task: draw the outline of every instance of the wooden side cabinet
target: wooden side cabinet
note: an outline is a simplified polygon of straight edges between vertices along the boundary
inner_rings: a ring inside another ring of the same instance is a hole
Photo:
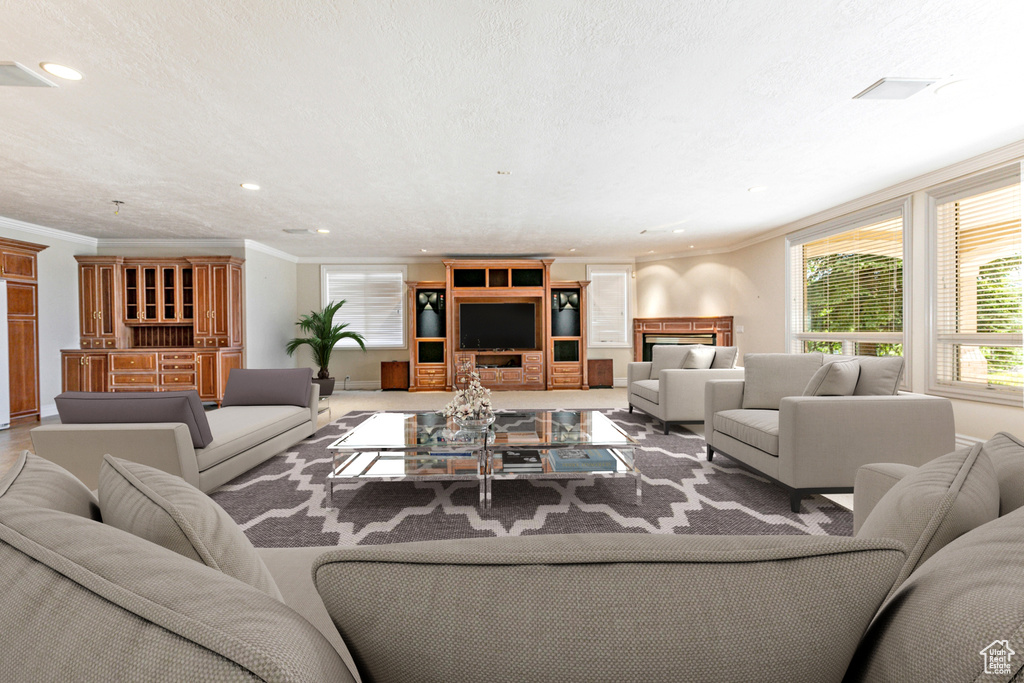
[[[100,392],[107,391],[108,357],[104,354],[99,354],[66,352],[62,354],[63,372],[63,384],[62,391],[77,391]]]
[[[587,363],[588,371],[588,386],[591,388],[612,388],[614,383],[613,362],[611,359],[588,359]]]
[[[243,301],[241,260],[231,257],[196,257],[188,259],[191,264],[195,306],[194,313],[194,334],[196,347],[221,348],[241,346],[243,321],[242,311]]]
[[[8,344],[9,386],[4,389],[10,392],[10,420],[38,420],[40,405],[38,336],[37,255],[47,246],[4,238],[0,238],[0,278],[7,280],[8,298]]]
[[[124,327],[121,318],[121,257],[76,256],[79,266],[80,342],[80,347],[84,349],[111,349],[118,348],[124,335]]]
[[[408,390],[410,385],[409,378],[409,371],[410,363],[407,361],[386,361],[381,363],[381,390]]]

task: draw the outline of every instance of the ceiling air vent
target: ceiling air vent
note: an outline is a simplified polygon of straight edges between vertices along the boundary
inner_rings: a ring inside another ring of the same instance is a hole
[[[51,82],[20,64],[16,62],[6,61],[8,62],[0,62],[0,86],[41,87],[57,87],[56,84]]]
[[[906,99],[935,83],[939,79],[903,78],[883,78],[856,95],[853,99],[899,100]]]

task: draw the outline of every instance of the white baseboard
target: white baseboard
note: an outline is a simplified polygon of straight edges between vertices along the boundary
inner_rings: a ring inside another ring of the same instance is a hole
[[[40,406],[40,417],[42,418],[56,416],[58,415],[57,407],[55,403],[45,404]]]
[[[336,381],[335,391],[346,390],[378,390],[381,388],[381,384],[379,380],[350,380],[346,382],[342,380]]]
[[[613,379],[613,387],[627,387],[627,377],[617,377]]]
[[[957,433],[955,436],[955,443],[957,448],[970,447],[976,444],[981,443],[986,440]]]

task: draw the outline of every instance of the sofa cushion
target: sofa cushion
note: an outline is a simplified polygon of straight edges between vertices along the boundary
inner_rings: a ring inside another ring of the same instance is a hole
[[[100,510],[97,499],[82,482],[62,467],[26,450],[22,452],[13,465],[0,480],[0,499],[68,513],[94,520],[100,520]]]
[[[801,396],[812,376],[822,366],[822,353],[815,352],[804,354],[745,354],[744,359],[744,390],[742,408],[747,409],[763,409],[778,410],[782,398],[789,396]]]
[[[659,380],[640,380],[635,382],[631,386],[631,393],[639,397],[656,404],[659,403]]]
[[[243,369],[235,368],[230,371],[221,406],[281,405],[308,406],[312,384],[312,368],[272,369]]]
[[[907,563],[900,577],[900,582],[916,568],[952,540],[997,517],[999,509],[999,487],[991,460],[982,450],[982,444],[958,450],[927,463],[894,485],[879,501],[860,527],[858,537],[891,538],[902,542],[908,551]]]
[[[859,640],[901,566],[905,554],[894,541],[872,539],[873,547],[855,545],[865,539],[793,537],[681,536],[653,534],[569,534],[378,545],[331,550],[314,565],[315,585],[367,681],[701,681],[707,683],[745,681],[840,681]]]
[[[715,348],[715,355],[711,367],[713,369],[729,369],[735,367],[736,360],[738,355],[738,348],[734,346],[726,347],[719,346]]]
[[[735,409],[717,412],[714,416],[714,430],[731,437],[776,457],[779,455],[779,412],[772,410],[759,410]]]
[[[865,356],[857,356],[860,366],[860,373],[854,395],[894,395],[898,393],[900,380],[904,366],[904,359],[900,356],[887,356],[883,357]]]
[[[687,369],[709,369],[713,362],[715,355],[715,350],[713,347],[701,346],[696,346],[690,350],[690,352],[683,361],[682,368]]]
[[[7,580],[0,615],[0,638],[5,654],[0,661],[0,678],[6,681],[272,681],[313,682],[353,680],[339,654],[315,628],[286,605],[233,578],[108,525],[62,513],[0,500],[0,565]]]
[[[1024,509],[1020,509],[953,540],[922,565],[888,598],[862,640],[845,680],[853,682],[900,681],[997,681],[1018,680],[1024,653],[1024,570]],[[1013,651],[1009,669],[993,669],[1003,675],[984,674],[986,658],[981,652],[1003,639]]]
[[[214,439],[206,448],[196,451],[198,470],[202,472],[232,457],[310,420],[310,409],[287,405],[269,405],[267,406],[234,406],[212,411],[208,415]]]
[[[804,396],[849,396],[853,395],[859,376],[859,363],[856,359],[851,361],[825,363],[817,370],[808,383],[803,393]]]
[[[62,424],[169,423],[183,423],[188,426],[194,448],[203,448],[214,440],[197,390],[172,392],[143,392],[121,393],[86,392],[65,392],[56,397],[55,401]]]
[[[100,505],[105,523],[169,549],[237,579],[278,599],[281,595],[269,571],[239,527],[217,503],[181,478],[147,466],[106,455],[100,471],[99,489]]]
[[[697,345],[661,345],[657,344],[652,346],[651,357],[651,378],[657,378],[660,371],[666,369],[681,369],[690,350]]]
[[[999,514],[1004,515],[1024,506],[1024,443],[1016,437],[1004,432],[1000,432],[983,444],[983,450],[990,458],[995,470],[1000,489],[1000,505]]]

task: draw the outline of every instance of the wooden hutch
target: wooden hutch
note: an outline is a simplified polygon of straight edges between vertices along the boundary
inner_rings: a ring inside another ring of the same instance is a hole
[[[75,256],[79,264],[80,350],[62,350],[63,391],[170,391],[196,389],[203,401],[221,401],[229,370],[243,366],[243,316],[242,259],[225,256],[211,256],[172,258],[135,258],[116,256]]]
[[[4,389],[9,390],[11,423],[38,420],[40,409],[38,329],[37,254],[47,246],[5,238],[0,238],[0,278],[7,281],[8,308],[7,312],[8,338],[9,386]]]
[[[551,260],[459,260],[445,261],[446,281],[408,282],[410,352],[410,391],[451,390],[455,385],[458,369],[467,365],[475,370],[487,388],[503,390],[587,389],[586,338],[585,325],[587,281],[552,281],[550,276]],[[526,340],[517,345],[496,343],[492,348],[482,348],[480,343],[463,337],[462,304],[522,304],[533,307],[533,341],[527,345]]]

